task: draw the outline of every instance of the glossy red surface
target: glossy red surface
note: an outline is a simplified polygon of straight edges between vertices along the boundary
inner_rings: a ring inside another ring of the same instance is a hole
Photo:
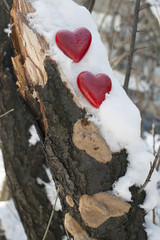
[[[105,94],[110,92],[112,87],[112,83],[110,78],[106,75],[104,74],[100,74],[94,75],[91,73],[86,71],[81,73],[80,73],[77,79],[77,84],[80,90],[83,95],[88,101],[90,104],[96,108],[99,108],[102,103],[105,99]]]
[[[77,63],[78,62],[83,58],[87,51],[91,43],[92,37],[90,31],[87,29],[82,27],[77,29],[73,32],[72,32],[68,30],[61,30],[57,32],[56,37],[56,41],[57,45],[63,52],[66,55],[70,58],[75,62]]]

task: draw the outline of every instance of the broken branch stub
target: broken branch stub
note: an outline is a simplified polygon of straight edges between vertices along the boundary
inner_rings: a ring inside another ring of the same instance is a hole
[[[67,230],[74,238],[74,240],[91,240],[88,235],[77,222],[68,212],[65,216],[64,225]]]
[[[128,212],[131,206],[131,205],[123,201],[121,198],[109,193],[101,192],[103,193],[98,193],[91,196],[85,194],[80,198],[79,209],[80,212],[83,219],[88,226],[93,228],[97,228],[101,225],[108,219],[111,217],[118,217],[123,215]]]
[[[35,32],[29,25],[27,18],[27,13],[33,13],[34,11],[29,2],[25,0],[24,1],[18,0],[13,0],[13,5],[11,11],[11,21],[12,31],[11,36],[14,47],[16,57],[12,58],[13,65],[18,79],[17,85],[18,83],[20,94],[24,94],[25,89],[38,85],[44,85],[47,81],[47,74],[44,67],[44,62],[46,55],[47,50],[48,52],[48,45],[44,38]]]
[[[66,201],[69,206],[73,208],[74,206],[75,205],[73,200],[71,196],[69,195],[66,196]]]
[[[79,120],[74,124],[73,131],[73,138],[72,136],[73,142],[78,149],[83,150],[90,156],[97,160],[97,161],[105,164],[105,163],[109,162],[112,158],[112,153],[110,149],[103,138],[101,136],[98,128],[94,123],[87,120],[88,119],[82,119],[84,120]]]

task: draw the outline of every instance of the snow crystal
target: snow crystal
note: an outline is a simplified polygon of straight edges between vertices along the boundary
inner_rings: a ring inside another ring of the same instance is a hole
[[[29,146],[36,145],[36,143],[40,141],[39,137],[36,130],[34,125],[32,125],[29,129],[30,135],[31,133],[31,136],[29,140]]]
[[[148,150],[140,137],[141,117],[138,109],[128,97],[118,81],[117,77],[112,70],[109,63],[107,52],[100,38],[96,25],[87,9],[78,5],[71,0],[29,0],[36,11],[34,13],[28,14],[28,19],[31,27],[40,34],[44,36],[50,47],[49,55],[57,62],[62,74],[67,78],[68,84],[73,90],[79,101],[82,107],[84,107],[89,114],[92,114],[91,120],[98,126],[102,135],[113,152],[117,152],[124,148],[127,150],[129,163],[126,174],[117,181],[114,185],[114,192],[126,200],[131,201],[131,194],[128,188],[133,185],[141,186],[144,182],[150,169],[150,164],[154,161],[154,156]],[[64,29],[73,31],[80,27],[84,27],[89,29],[92,35],[92,41],[89,49],[83,59],[79,63],[75,63],[60,50],[56,44],[55,37],[57,31]],[[108,75],[112,81],[112,89],[110,94],[106,94],[106,98],[98,110],[90,105],[80,92],[77,83],[77,76],[84,71],[88,71],[94,74],[103,73]],[[153,172],[152,181],[148,184],[146,189],[147,193],[147,197],[144,204],[146,210],[152,209],[158,202],[156,185],[159,178],[159,173]]]

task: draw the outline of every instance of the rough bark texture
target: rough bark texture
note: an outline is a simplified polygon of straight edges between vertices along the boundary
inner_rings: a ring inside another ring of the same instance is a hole
[[[3,4],[0,8],[0,14],[2,18],[0,29],[1,48],[0,59],[0,115],[6,112],[14,107],[15,111],[7,115],[0,119],[0,126],[1,144],[8,183],[11,193],[12,198],[13,198],[29,240],[33,240],[42,239],[43,235],[45,231],[52,208],[51,204],[47,198],[44,187],[37,184],[36,179],[38,176],[46,182],[50,182],[44,170],[43,164],[46,164],[45,156],[40,143],[38,143],[34,146],[30,146],[28,141],[30,137],[29,128],[32,124],[32,122],[28,115],[24,110],[17,93],[16,80],[13,74],[11,61],[12,49],[11,42],[4,31],[4,29],[9,21],[9,14],[7,15]],[[61,239],[64,234],[63,227],[61,230],[60,225],[63,225],[61,212],[56,212],[49,232],[46,239],[52,239],[56,240]]]
[[[83,151],[76,148],[72,140],[74,124],[80,119],[85,118],[86,110],[79,108],[73,99],[73,95],[68,89],[62,80],[62,76],[56,63],[49,58],[45,60],[44,65],[47,77],[47,81],[45,85],[41,83],[31,81],[32,75],[29,79],[29,74],[24,74],[29,69],[27,65],[28,53],[22,50],[17,28],[13,27],[12,38],[15,49],[15,57],[13,61],[18,82],[20,96],[27,113],[25,113],[17,100],[16,86],[11,75],[7,76],[7,81],[2,79],[1,85],[3,94],[2,107],[3,112],[11,108],[16,108],[14,112],[2,119],[2,132],[3,150],[7,174],[11,191],[29,239],[41,239],[41,234],[43,227],[45,227],[51,209],[43,191],[39,191],[39,187],[34,179],[38,176],[46,180],[46,177],[42,165],[45,161],[41,148],[38,143],[34,148],[28,146],[28,140],[29,136],[28,129],[31,123],[27,117],[28,113],[35,125],[41,139],[42,147],[45,153],[47,164],[51,171],[57,187],[61,186],[60,197],[63,210],[63,217],[68,212],[76,221],[87,233],[90,238],[101,240],[146,240],[146,235],[142,225],[144,221],[144,211],[137,206],[144,201],[144,193],[138,195],[135,187],[132,188],[133,200],[131,208],[129,212],[120,217],[110,218],[99,227],[95,229],[88,227],[81,217],[79,210],[79,200],[83,194],[91,195],[112,190],[112,184],[120,177],[125,174],[127,166],[127,155],[125,149],[118,153],[114,153],[111,161],[105,164],[97,161]],[[53,221],[51,229],[48,235],[48,239],[60,239],[60,229]],[[67,204],[66,199],[67,195],[71,196],[75,204],[72,207]],[[19,19],[21,26],[27,26],[21,14]],[[15,17],[19,16],[12,14],[12,24]],[[59,223],[57,215],[53,218]],[[14,0],[15,4],[22,2]],[[31,65],[34,69],[34,64]]]
[[[84,117],[85,112],[78,108],[72,99],[72,96],[62,82],[58,71],[57,66],[54,62],[47,60],[45,66],[48,76],[48,81],[44,88],[40,87],[36,88],[45,107],[45,111],[48,122],[48,128],[47,135],[44,140],[44,148],[46,152],[48,164],[51,170],[57,185],[60,185],[62,190],[60,194],[62,206],[63,205],[64,213],[69,212],[80,224],[87,232],[89,236],[98,239],[120,240],[121,239],[146,239],[146,235],[143,228],[142,224],[144,220],[144,211],[137,206],[144,201],[144,195],[137,196],[137,189],[133,188],[133,195],[136,196],[131,209],[128,214],[121,217],[111,218],[98,228],[96,229],[89,228],[82,220],[78,210],[80,197],[84,194],[92,195],[96,193],[112,190],[112,185],[119,177],[124,175],[127,167],[126,154],[125,150],[120,153],[114,153],[112,159],[108,164],[103,164],[98,162],[83,151],[77,149],[72,142],[73,126],[76,120]],[[70,208],[66,203],[65,199],[66,195],[71,195],[75,203],[74,208]]]

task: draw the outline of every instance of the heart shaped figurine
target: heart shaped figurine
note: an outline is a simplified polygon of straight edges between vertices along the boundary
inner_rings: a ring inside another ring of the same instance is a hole
[[[78,62],[83,58],[87,51],[91,43],[92,37],[92,36],[89,30],[85,28],[82,27],[77,29],[73,32],[72,32],[68,30],[61,30],[57,32],[56,37],[56,41],[57,45],[63,52],[66,55],[70,58],[75,62],[77,63]]]
[[[79,74],[77,80],[77,84],[80,90],[83,95],[88,101],[90,104],[96,108],[99,108],[102,103],[105,99],[105,94],[110,92],[112,87],[112,83],[110,78],[105,74],[100,74],[94,75],[91,73],[86,71]]]

